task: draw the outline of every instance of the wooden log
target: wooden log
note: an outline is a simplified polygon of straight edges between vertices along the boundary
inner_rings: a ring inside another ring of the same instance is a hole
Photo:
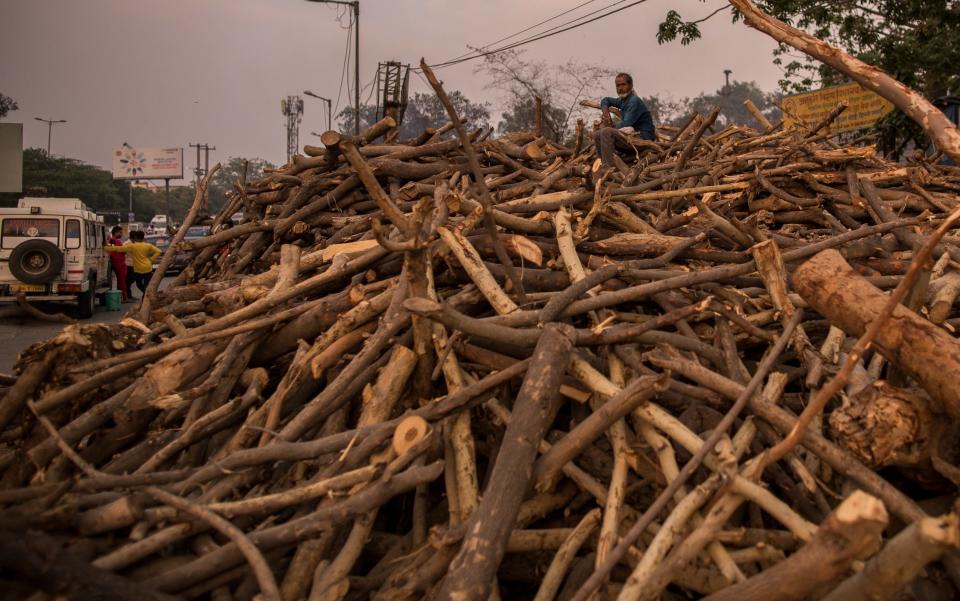
[[[596,242],[581,242],[579,248],[592,253],[614,255],[647,256],[661,255],[668,252],[678,245],[685,243],[686,239],[681,237],[667,236],[661,234],[639,233],[620,233]]]
[[[960,416],[960,390],[955,385],[953,374],[960,372],[960,344],[943,330],[903,306],[899,306],[893,313],[893,317],[875,339],[876,348],[889,360],[917,380],[944,412],[954,417]],[[800,266],[793,275],[794,288],[810,305],[850,335],[860,336],[881,311],[888,297],[854,271],[837,250],[827,250],[818,254]]]
[[[557,409],[557,394],[573,342],[569,326],[561,324],[548,324],[535,351],[523,385],[514,406],[513,419],[508,427],[489,481],[478,509],[468,526],[467,535],[440,586],[438,598],[486,600],[490,593],[493,577],[505,551],[513,523],[530,482],[537,450],[537,442],[541,440]]]
[[[916,578],[927,564],[960,547],[960,530],[956,513],[937,518],[925,518],[908,526],[886,544],[880,552],[868,561],[862,570],[842,583],[824,597],[822,601],[887,601],[897,598],[903,588]]]
[[[914,467],[927,464],[936,452],[942,438],[949,431],[949,422],[933,410],[931,401],[922,389],[907,390],[896,387],[884,381],[878,381],[844,401],[842,406],[830,414],[829,422],[832,438],[852,452],[867,466],[875,470],[888,466]]]
[[[740,584],[733,585],[705,598],[710,601],[800,601],[819,588],[833,582],[847,570],[853,562],[873,552],[880,546],[881,534],[889,520],[883,504],[877,499],[857,490],[842,503],[821,525],[811,541],[787,559]]]
[[[141,599],[145,601],[173,601],[174,597],[161,593],[150,587],[102,568],[94,567],[84,559],[78,550],[69,548],[50,536],[36,532],[27,533],[6,531],[0,531],[0,561],[4,574],[14,577],[16,581],[26,582],[51,595],[74,599]]]

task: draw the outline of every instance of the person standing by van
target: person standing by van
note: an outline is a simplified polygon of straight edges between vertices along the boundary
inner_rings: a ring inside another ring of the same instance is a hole
[[[120,290],[123,302],[128,302],[127,270],[126,259],[124,254],[120,252],[110,252],[109,256],[111,268],[116,275],[116,279],[117,283],[116,288]],[[119,226],[114,226],[111,230],[111,236],[106,243],[107,246],[123,246],[122,235],[122,228]]]
[[[162,255],[162,251],[154,245],[144,241],[145,235],[143,231],[131,231],[130,236],[130,242],[122,246],[107,246],[106,251],[124,253],[132,259],[133,271],[128,274],[131,285],[136,284],[144,295],[152,274],[154,261]]]

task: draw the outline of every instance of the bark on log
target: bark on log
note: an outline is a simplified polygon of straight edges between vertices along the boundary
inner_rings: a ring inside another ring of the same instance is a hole
[[[852,562],[873,552],[879,547],[882,533],[888,522],[888,515],[882,503],[877,499],[857,490],[849,497],[825,520],[809,543],[785,560],[740,584],[734,585],[707,597],[703,601],[800,601],[820,587],[831,583],[848,570]]]
[[[960,373],[960,343],[943,330],[901,305],[877,337],[874,344],[884,356],[916,380],[940,406],[944,412],[955,418],[960,417],[960,388],[956,387],[955,374]],[[856,273],[836,250],[828,250],[818,254],[799,267],[793,275],[793,287],[814,308],[829,319],[831,323],[853,336],[860,336],[881,311],[888,297]]]
[[[563,324],[548,324],[536,348],[523,385],[514,406],[513,418],[505,434],[490,479],[475,517],[469,522],[467,534],[438,590],[437,599],[465,601],[484,601],[489,597],[494,576],[503,556],[521,502],[530,484],[538,443],[543,437],[557,409],[558,391],[573,344],[571,328]]]

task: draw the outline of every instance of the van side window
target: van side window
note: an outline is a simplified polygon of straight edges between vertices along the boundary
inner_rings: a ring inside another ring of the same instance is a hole
[[[81,236],[80,221],[76,219],[67,219],[65,229],[65,247],[68,249],[76,249],[81,247]]]

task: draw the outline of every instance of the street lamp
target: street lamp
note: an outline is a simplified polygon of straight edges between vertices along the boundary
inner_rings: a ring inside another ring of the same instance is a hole
[[[327,103],[327,112],[328,130],[332,130],[332,104],[330,99],[320,96],[316,94],[309,90],[304,90],[304,94],[321,100]]]
[[[48,124],[48,137],[47,152],[48,158],[50,155],[52,132],[52,128],[53,124],[58,123],[66,123],[66,120],[58,120],[46,119],[38,117],[33,117],[37,120]]]
[[[312,2],[344,5],[352,8],[354,15],[355,51],[354,53],[355,63],[354,75],[355,79],[355,108],[355,135],[359,135],[360,131],[360,90],[359,67],[360,46],[359,37],[359,0],[346,1],[340,0],[306,0]]]
[[[723,92],[722,91],[721,95],[730,95],[731,91],[730,90],[730,75],[732,74],[732,70],[728,69],[723,70],[726,80]]]

